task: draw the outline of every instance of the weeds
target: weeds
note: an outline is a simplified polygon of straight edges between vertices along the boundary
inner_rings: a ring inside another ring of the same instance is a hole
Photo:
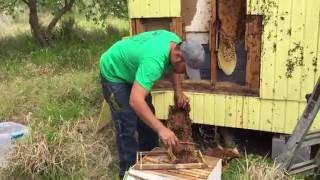
[[[290,178],[284,173],[279,170],[277,165],[265,157],[250,155],[245,154],[245,156],[239,159],[234,159],[230,164],[230,165],[224,174],[224,179],[241,180],[286,180]]]

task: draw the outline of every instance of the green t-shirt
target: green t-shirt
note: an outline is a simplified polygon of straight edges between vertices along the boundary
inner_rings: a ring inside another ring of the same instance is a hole
[[[164,73],[170,68],[169,58],[170,42],[180,43],[181,39],[174,33],[164,30],[157,30],[142,33],[134,36],[128,39],[124,39],[117,42],[103,54],[100,59],[100,70],[103,77],[109,81],[114,82],[126,82],[131,84],[136,80],[145,90],[150,91],[155,81],[159,80]]]

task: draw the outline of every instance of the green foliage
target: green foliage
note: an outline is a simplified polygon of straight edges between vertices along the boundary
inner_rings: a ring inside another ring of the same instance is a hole
[[[127,18],[128,16],[127,0],[91,0],[87,5],[86,4],[87,8],[81,10],[85,12],[86,17],[93,20],[97,23],[100,23],[105,26],[107,25],[106,19],[110,16],[121,18]]]
[[[29,20],[31,31],[34,37],[40,45],[45,47],[52,46],[54,37],[52,33],[54,29],[63,16],[74,9],[85,15],[88,19],[92,20],[98,24],[107,25],[107,21],[108,17],[117,17],[122,18],[127,17],[128,10],[127,9],[127,0],[92,0],[88,1],[82,0],[63,0],[65,1],[56,0],[0,0],[0,12],[4,12],[10,15],[15,15],[17,11],[22,12],[26,9],[29,9]],[[70,35],[74,24],[74,20],[70,18],[66,19],[62,22],[62,29],[61,33],[63,33],[66,35]],[[50,13],[52,16],[43,23],[40,22],[41,16],[49,16],[45,13]],[[46,12],[42,14],[40,12]]]

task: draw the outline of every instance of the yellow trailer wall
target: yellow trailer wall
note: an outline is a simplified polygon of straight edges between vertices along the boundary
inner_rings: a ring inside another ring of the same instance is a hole
[[[187,93],[191,100],[192,116],[195,123],[209,124],[223,126],[258,130],[285,133],[291,133],[294,127],[305,106],[305,94],[311,92],[316,81],[320,74],[320,62],[318,62],[320,55],[320,0],[247,0],[247,14],[260,14],[265,16],[264,20],[262,54],[261,65],[260,88],[260,93],[259,97],[251,97],[217,94],[211,94],[191,92]],[[180,0],[129,0],[129,7],[130,17],[172,17],[180,15]],[[162,119],[167,119],[168,105],[172,104],[173,94],[171,91],[153,91],[153,100],[157,110],[156,115]],[[318,115],[313,129],[320,128],[320,120]]]
[[[180,17],[181,11],[180,0],[128,0],[129,12],[129,17],[132,18],[146,18],[151,17],[149,18],[164,17]]]

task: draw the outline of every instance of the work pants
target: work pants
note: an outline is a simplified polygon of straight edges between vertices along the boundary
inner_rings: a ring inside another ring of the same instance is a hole
[[[101,81],[103,92],[104,98],[109,105],[111,111],[116,133],[116,139],[118,152],[119,156],[120,166],[120,171],[119,175],[123,176],[126,170],[136,162],[136,155],[137,151],[149,151],[158,146],[159,144],[159,138],[157,133],[155,132],[141,120],[139,118],[129,104],[130,95],[132,87],[132,84],[124,83],[117,83],[111,82],[101,77]],[[152,98],[150,93],[145,100],[149,107],[154,114],[155,111],[154,107],[152,104]]]

